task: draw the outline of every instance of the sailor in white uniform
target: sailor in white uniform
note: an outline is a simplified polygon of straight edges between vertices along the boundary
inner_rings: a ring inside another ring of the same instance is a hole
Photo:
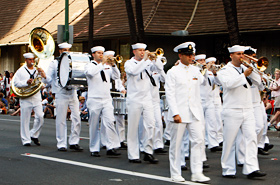
[[[245,137],[245,154],[243,172],[249,178],[265,176],[266,174],[260,171],[257,156],[257,136],[255,130],[255,121],[253,109],[251,88],[252,80],[256,83],[261,83],[260,74],[252,73],[253,69],[252,67],[246,68],[242,63],[245,48],[243,46],[235,45],[235,46],[228,48],[232,61],[230,62],[217,73],[218,80],[223,85],[223,110],[222,115],[224,123],[224,137],[221,163],[223,171],[222,172],[223,177],[228,178],[236,178],[235,151],[235,141],[239,130],[241,129],[244,137]]]
[[[192,174],[191,179],[192,181],[201,182],[206,182],[210,180],[210,178],[203,175],[203,165],[201,153],[204,138],[202,129],[204,118],[200,95],[200,84],[207,82],[205,78],[200,72],[198,68],[192,65],[194,58],[194,50],[195,44],[192,42],[187,42],[181,44],[174,48],[174,51],[178,53],[180,60],[178,65],[171,68],[167,73],[165,85],[166,96],[169,107],[168,118],[171,122],[171,139],[170,143],[169,156],[171,179],[177,182],[181,182],[185,181],[181,174],[181,149],[183,137],[185,133],[185,129],[188,129],[191,146],[191,152],[190,161]]]
[[[21,115],[20,116],[20,133],[23,146],[31,146],[31,139],[36,145],[40,146],[40,142],[39,142],[38,138],[42,129],[43,124],[44,120],[43,117],[44,115],[41,102],[42,101],[41,96],[40,89],[38,92],[29,97],[25,98],[20,98]],[[35,69],[34,64],[34,59],[35,57],[33,53],[26,53],[23,54],[26,63],[20,68],[18,70],[15,74],[14,79],[14,86],[18,88],[25,88],[31,85],[35,78],[40,74],[45,77],[44,71],[40,68]],[[35,117],[33,127],[30,131],[29,129],[30,125],[30,120],[32,109],[35,113]]]
[[[59,111],[56,117],[56,132],[57,146],[58,150],[63,152],[67,151],[67,125],[66,118],[68,106],[71,111],[71,118],[72,122],[71,127],[71,133],[69,137],[69,143],[70,147],[69,148],[77,151],[81,151],[84,149],[79,145],[80,137],[81,125],[81,121],[79,111],[79,102],[77,94],[77,89],[75,86],[63,87],[59,84],[58,73],[58,71],[62,57],[67,57],[68,53],[72,45],[65,42],[58,45],[61,56],[52,61],[49,66],[46,76],[46,79],[42,79],[44,83],[51,84],[52,88],[52,93],[56,94],[55,95],[56,103],[56,109]],[[64,77],[59,77],[60,79]]]
[[[112,103],[112,98],[110,94],[110,78],[115,79],[120,78],[120,73],[113,59],[109,57],[103,58],[103,53],[105,50],[105,48],[101,46],[96,46],[91,49],[92,55],[94,60],[89,63],[85,65],[85,69],[84,73],[86,76],[88,83],[88,95],[87,106],[89,110],[89,135],[90,137],[89,148],[92,156],[96,157],[100,157],[99,150],[100,152],[100,144],[99,123],[100,115],[102,119],[101,125],[102,123],[105,130],[106,136],[106,140],[105,142],[107,151],[107,155],[114,156],[120,155],[121,154],[114,149],[120,147],[120,143],[118,135],[115,128],[114,121],[115,121],[113,112],[114,110]]]
[[[155,125],[155,121],[153,105],[151,91],[151,85],[156,86],[155,82],[152,76],[151,77],[151,72],[157,70],[156,62],[152,62],[149,58],[149,52],[145,50],[148,45],[141,43],[136,44],[132,45],[134,56],[130,60],[126,61],[125,66],[125,70],[127,77],[127,96],[126,103],[128,111],[128,130],[127,134],[128,156],[129,162],[134,163],[141,163],[139,152],[139,140],[138,131],[139,121],[142,114],[144,121],[144,126],[147,132],[145,142],[143,143],[144,153],[144,161],[148,161],[151,163],[158,163],[158,160],[154,158],[153,153],[153,136]]]

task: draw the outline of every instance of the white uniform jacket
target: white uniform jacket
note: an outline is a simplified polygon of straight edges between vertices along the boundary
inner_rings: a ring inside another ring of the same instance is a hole
[[[84,73],[86,76],[88,84],[88,98],[111,98],[110,91],[111,86],[110,79],[111,77],[114,81],[115,80],[120,78],[120,73],[117,67],[111,67],[110,65],[99,63],[99,64],[95,61],[91,61],[91,63],[86,64]],[[103,69],[105,76],[107,82],[103,81],[101,77],[101,72]]]
[[[35,70],[35,67],[34,70],[29,70],[26,65],[25,63],[23,66],[19,68],[15,74],[14,79],[14,86],[18,88],[28,87],[27,80],[30,79],[30,74],[25,70],[28,69],[32,75]],[[32,103],[34,105],[32,106],[40,105],[42,100],[40,91],[37,92],[37,93],[32,96],[28,97],[29,98],[20,99],[20,101],[27,101]],[[34,75],[34,79],[38,74],[38,71],[36,71]]]
[[[202,121],[204,118],[203,113],[203,109],[201,104],[200,89],[200,85],[206,82],[206,74],[204,78],[197,67],[191,65],[187,66],[180,62],[177,66],[173,66],[167,73],[165,84],[165,88],[167,101],[169,106],[168,116],[168,120],[173,121],[173,116],[179,114],[181,118],[183,123],[187,123],[192,122],[191,113],[195,116],[196,119]]]
[[[135,101],[137,102],[152,101],[151,90],[151,82],[145,70],[151,75],[151,71],[153,71],[157,70],[157,68],[155,64],[149,60],[143,61],[145,60],[138,61],[134,59],[134,57],[133,56],[130,60],[126,61],[125,66],[125,71],[127,75],[127,101]]]
[[[252,99],[251,87],[247,81],[245,77],[244,73],[240,73],[236,70],[231,62],[228,63],[228,64],[219,71],[217,76],[219,80],[223,87],[223,107],[226,108],[253,108]],[[261,80],[260,75],[256,74],[257,73],[252,72],[249,76],[253,84],[261,85]],[[244,72],[247,68],[243,65],[241,65],[241,66]],[[244,86],[245,84],[247,87],[246,89]]]
[[[50,64],[46,73],[46,79],[43,79],[43,82],[52,86],[52,93],[68,95],[74,95],[76,91],[77,88],[74,86],[73,85],[71,90],[66,90],[66,88],[61,87],[58,83],[58,62],[55,58]]]

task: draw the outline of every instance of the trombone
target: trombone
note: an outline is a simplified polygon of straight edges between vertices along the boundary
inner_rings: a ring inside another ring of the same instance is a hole
[[[240,59],[242,63],[246,63],[245,64],[252,67],[254,72],[260,75],[269,83],[268,85],[268,87],[270,83],[275,84],[278,88],[278,85],[276,81],[270,76],[269,76],[263,72],[267,69],[269,63],[268,59],[266,57],[262,57],[258,59],[253,57],[246,54],[244,54],[245,57],[253,61],[253,62],[254,63],[250,64],[246,61],[242,59]],[[256,65],[256,66],[254,65],[255,63]]]

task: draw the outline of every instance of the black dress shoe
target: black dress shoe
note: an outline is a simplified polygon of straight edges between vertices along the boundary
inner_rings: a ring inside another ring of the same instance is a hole
[[[62,148],[58,148],[58,151],[66,152],[68,150],[64,147],[60,147]]]
[[[269,155],[269,153],[268,152],[263,150],[262,148],[258,148],[258,154],[263,155]]]
[[[187,171],[188,169],[189,168],[185,165],[182,165],[181,168],[182,171]]]
[[[210,168],[210,165],[204,162],[203,163],[203,168]]]
[[[185,155],[185,160],[189,160],[190,158],[186,156]]]
[[[220,146],[222,147],[223,146],[223,142],[220,142],[219,145]]]
[[[69,145],[71,146],[68,148],[73,149],[77,151],[83,151],[83,148],[77,144],[73,145]]]
[[[148,161],[153,164],[154,164],[158,163],[158,159],[154,158],[154,156],[150,154],[146,153],[144,155],[144,160],[143,158],[144,161]]]
[[[164,145],[169,146],[170,146],[170,140],[166,140],[164,144]]]
[[[139,159],[129,159],[129,162],[132,163],[141,163],[141,160]]]
[[[214,147],[210,149],[212,151],[210,152],[222,151],[222,147],[218,146]]]
[[[245,165],[243,164],[237,164],[238,167],[243,167]]]
[[[27,143],[23,144],[23,146],[31,146],[31,144],[30,143]]]
[[[275,145],[266,143],[263,150],[267,152],[268,151],[274,147],[274,146]]]
[[[100,157],[100,156],[99,152],[91,152],[91,156],[96,157]]]
[[[168,152],[162,148],[157,148],[159,149],[156,149],[155,148],[154,153],[159,154],[166,154]]]
[[[261,177],[266,176],[266,173],[259,171],[261,170],[257,170],[253,172],[248,175],[247,176],[248,179],[251,179],[255,177]]]
[[[38,146],[40,146],[40,140],[39,142],[38,138],[35,138],[31,137],[31,139],[34,143],[35,144]]]
[[[106,149],[106,146],[102,146],[102,149]]]
[[[237,177],[234,175],[223,175],[224,178],[229,178],[233,179]]]
[[[108,150],[106,154],[110,156],[118,156],[122,154],[118,152],[114,149],[110,149],[112,150]]]
[[[121,142],[120,145],[121,145],[120,148],[123,149],[127,149],[127,144],[123,142]]]

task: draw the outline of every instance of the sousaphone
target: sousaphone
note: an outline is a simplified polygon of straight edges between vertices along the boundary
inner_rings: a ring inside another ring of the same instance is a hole
[[[45,29],[41,27],[36,27],[30,32],[29,39],[29,45],[32,52],[40,59],[48,59],[53,55],[55,48],[55,43],[53,38],[49,32]],[[17,97],[22,98],[26,98],[31,96],[37,93],[41,88],[43,84],[41,81],[41,77],[37,76],[29,86],[22,88],[18,88],[14,86],[14,77],[11,83],[11,86],[14,93]],[[36,58],[34,67],[37,69],[38,64],[38,60]]]

